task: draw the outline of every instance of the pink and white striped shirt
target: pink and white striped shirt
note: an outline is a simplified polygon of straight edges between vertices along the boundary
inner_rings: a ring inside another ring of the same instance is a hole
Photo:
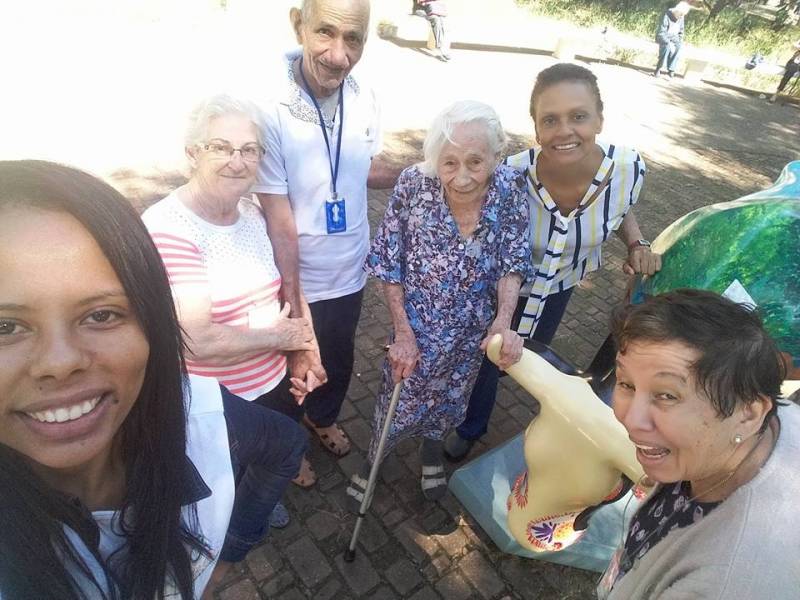
[[[261,210],[251,198],[242,198],[239,204],[240,219],[232,226],[218,226],[201,219],[181,202],[178,192],[174,192],[148,209],[142,216],[166,267],[174,297],[205,295],[211,300],[211,322],[244,329],[257,329],[269,326],[280,312],[279,294],[281,283]],[[243,357],[234,364],[219,365],[204,361],[187,360],[187,368],[191,374],[215,378],[235,394],[250,400],[272,390],[286,374],[286,358],[281,352],[267,351]]]

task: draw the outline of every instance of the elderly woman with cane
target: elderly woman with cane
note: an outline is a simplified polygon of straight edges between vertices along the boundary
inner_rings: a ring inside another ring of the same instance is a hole
[[[367,259],[366,269],[381,280],[395,330],[383,371],[383,385],[374,414],[373,431],[379,432],[386,418],[389,396],[397,381],[406,380],[385,442],[387,453],[403,438],[421,437],[421,487],[426,499],[437,500],[446,492],[446,482],[442,459],[442,441],[447,431],[463,420],[467,399],[481,363],[485,339],[498,332],[503,336],[502,360],[507,366],[519,359],[523,342],[509,327],[520,286],[529,271],[528,213],[524,181],[519,173],[500,163],[506,137],[494,109],[479,102],[463,101],[451,105],[436,117],[424,142],[424,162],[406,169],[399,179]],[[352,477],[347,493],[356,506],[363,499],[371,463],[382,460],[376,454],[378,442],[374,434],[366,465]]]

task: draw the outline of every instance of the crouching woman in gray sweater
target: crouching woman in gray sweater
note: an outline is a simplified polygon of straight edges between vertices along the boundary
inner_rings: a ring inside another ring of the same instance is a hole
[[[796,467],[800,448],[800,407],[778,400],[784,371],[775,345],[764,330],[758,314],[715,294],[696,290],[676,290],[627,309],[616,318],[614,328],[618,346],[614,411],[637,448],[637,457],[647,476],[658,484],[633,517],[627,531],[598,588],[598,597],[611,600],[663,600],[692,598],[738,600],[796,598],[800,587],[800,512],[795,509],[800,492],[800,473]]]

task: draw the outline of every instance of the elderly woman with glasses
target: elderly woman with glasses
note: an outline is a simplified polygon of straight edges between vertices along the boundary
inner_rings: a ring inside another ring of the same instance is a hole
[[[281,305],[281,278],[275,264],[263,214],[249,191],[254,182],[262,152],[260,110],[250,103],[225,96],[215,96],[201,103],[192,113],[184,147],[191,167],[191,176],[188,182],[145,211],[143,219],[166,266],[181,325],[188,337],[187,367],[190,373],[215,378],[236,395],[263,405],[278,404],[290,393],[286,364],[286,352],[316,352],[316,343],[310,321],[305,318],[289,318],[289,304]],[[298,397],[307,391],[302,380],[296,378],[293,390]]]
[[[404,437],[421,437],[422,489],[425,498],[436,500],[445,493],[446,483],[442,459],[442,441],[446,432],[464,419],[468,396],[480,367],[485,338],[498,332],[503,336],[502,362],[505,367],[520,359],[523,341],[509,328],[519,288],[529,269],[528,213],[524,180],[518,172],[500,164],[506,138],[496,112],[486,104],[470,101],[456,102],[437,116],[424,142],[424,163],[406,169],[400,176],[367,258],[367,270],[381,281],[394,326],[394,335],[383,370],[383,386],[374,414],[373,433],[381,430],[393,384],[405,379],[387,442],[388,450]],[[359,503],[366,485],[367,466],[352,478],[347,494]],[[374,463],[377,444],[374,434],[367,461]]]

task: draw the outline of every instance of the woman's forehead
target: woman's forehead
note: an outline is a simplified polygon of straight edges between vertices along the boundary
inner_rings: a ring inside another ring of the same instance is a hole
[[[0,283],[0,295],[19,297],[24,296],[29,300],[61,294],[68,296],[111,292],[122,288],[115,271],[91,234],[80,222],[67,213],[30,208],[10,207],[0,210],[0,269],[3,273]]]

